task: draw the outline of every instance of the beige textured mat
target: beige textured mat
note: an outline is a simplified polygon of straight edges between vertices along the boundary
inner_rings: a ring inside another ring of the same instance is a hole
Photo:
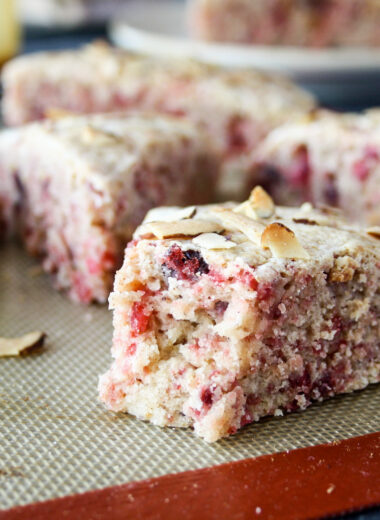
[[[26,256],[17,245],[1,244],[0,249],[0,336],[19,335],[39,328],[49,334],[46,346],[42,351],[23,358],[0,359],[0,509],[12,506],[164,474],[202,467],[252,456],[295,448],[373,432],[379,430],[380,386],[315,405],[305,412],[292,414],[282,418],[269,418],[246,428],[236,436],[210,446],[184,430],[163,430],[127,416],[108,413],[97,401],[97,377],[110,363],[111,313],[103,307],[82,307],[71,303],[51,288],[45,275],[36,273],[35,262]]]

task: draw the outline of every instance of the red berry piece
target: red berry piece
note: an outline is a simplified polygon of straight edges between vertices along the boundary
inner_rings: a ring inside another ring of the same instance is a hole
[[[147,312],[145,307],[143,303],[139,302],[135,302],[132,307],[131,318],[131,329],[134,334],[143,334],[148,329],[151,313]]]

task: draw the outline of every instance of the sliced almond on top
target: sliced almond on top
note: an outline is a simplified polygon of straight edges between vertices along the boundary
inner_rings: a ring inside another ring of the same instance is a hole
[[[156,222],[150,222],[142,225],[137,232],[140,237],[146,234],[152,234],[159,239],[161,239],[179,236],[196,236],[203,233],[219,233],[223,231],[223,227],[215,222],[203,220],[186,219],[181,221],[171,222],[158,221]]]
[[[244,215],[222,207],[217,207],[210,210],[212,213],[216,214],[222,223],[227,229],[240,231],[242,233],[255,244],[260,246],[261,239],[261,235],[265,227],[264,225]]]
[[[304,202],[300,207],[301,212],[309,213],[310,212],[313,210],[313,207],[311,203],[309,202]]]
[[[119,137],[113,134],[99,129],[89,125],[87,125],[82,132],[82,139],[85,144],[101,146],[111,145],[122,141]]]
[[[266,227],[261,238],[261,243],[262,247],[270,249],[274,257],[279,258],[284,258],[305,259],[309,258],[309,255],[302,246],[291,229],[280,223],[274,222]]]
[[[366,229],[366,233],[372,237],[378,239],[380,239],[380,226],[373,226]]]
[[[317,221],[305,218],[293,218],[292,221],[298,224],[311,225],[318,225],[318,223]]]
[[[244,215],[252,219],[256,220],[259,218],[256,212],[253,208],[249,200],[247,200],[242,203],[233,209],[233,212],[236,213]]]
[[[270,218],[274,213],[275,209],[275,205],[272,199],[266,191],[262,187],[258,186],[252,190],[249,199],[238,206],[234,210],[234,212],[243,214],[253,219],[259,219]]]
[[[205,233],[193,238],[192,242],[199,246],[204,248],[213,250],[224,249],[229,249],[235,247],[237,244],[221,235],[214,233]]]
[[[189,218],[191,218],[195,215],[196,211],[196,206],[191,206],[189,207],[180,208],[178,207],[161,207],[150,210],[144,220],[144,224],[147,223],[156,221],[165,222],[172,222]]]
[[[18,356],[32,349],[37,347],[42,346],[46,336],[43,332],[35,331],[16,338],[0,338],[0,357]]]
[[[275,209],[275,205],[272,199],[268,193],[260,186],[256,186],[252,191],[248,200],[259,218],[267,218],[271,217],[274,213]]]
[[[47,119],[57,120],[78,115],[77,113],[60,108],[50,108],[45,111],[45,115]]]
[[[341,209],[336,207],[330,206],[321,203],[316,206],[318,210],[322,213],[326,215],[338,217],[342,217],[343,213]]]

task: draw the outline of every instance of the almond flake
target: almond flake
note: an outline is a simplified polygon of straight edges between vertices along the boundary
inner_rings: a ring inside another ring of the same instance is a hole
[[[279,258],[307,259],[309,256],[297,239],[293,231],[281,223],[276,222],[267,226],[264,231],[261,238],[261,244],[263,248],[269,248],[274,256],[274,257]]]
[[[322,213],[326,215],[338,217],[340,217],[343,215],[342,210],[336,207],[329,206],[324,204],[317,204],[317,209]]]
[[[49,108],[45,113],[46,118],[53,120],[59,120],[64,118],[71,117],[78,115],[74,112],[59,108]]]
[[[380,239],[380,226],[374,226],[366,229],[366,233],[372,237],[378,239]]]
[[[203,220],[186,219],[181,221],[169,222],[160,221],[147,223],[141,226],[138,230],[138,235],[142,236],[146,234],[152,234],[159,239],[183,236],[196,236],[203,233],[218,233],[223,231],[223,227],[214,222]]]
[[[301,212],[309,213],[309,212],[313,211],[313,207],[311,203],[309,202],[304,202],[300,207]]]
[[[224,249],[229,249],[235,247],[237,244],[234,242],[225,238],[224,236],[214,233],[205,233],[195,237],[192,241],[198,246],[213,250]]]
[[[238,206],[234,210],[234,212],[246,215],[248,217],[256,220],[273,216],[275,210],[275,206],[273,200],[263,188],[257,185],[252,191],[249,199]]]
[[[261,235],[264,229],[264,225],[250,218],[245,215],[220,207],[218,208],[212,208],[211,212],[216,214],[226,228],[232,230],[237,230],[244,234],[247,238],[257,245],[260,245]]]
[[[293,218],[292,221],[298,224],[311,225],[318,225],[318,223],[317,221],[305,218]]]
[[[196,209],[195,205],[190,207],[181,208],[177,207],[161,207],[150,210],[144,220],[144,224],[147,223],[156,221],[165,222],[172,222],[181,220],[191,218],[196,214]]]
[[[252,191],[249,198],[249,202],[259,218],[269,218],[274,214],[275,208],[274,202],[267,192],[260,186],[256,186]]]
[[[119,137],[113,134],[96,128],[88,125],[83,129],[82,134],[82,138],[84,143],[90,145],[103,146],[111,145],[122,141]]]
[[[233,212],[236,213],[242,214],[254,220],[258,220],[258,216],[256,212],[253,208],[250,202],[250,201],[247,200],[239,205],[233,209]]]
[[[46,336],[43,332],[35,331],[16,338],[0,338],[0,357],[18,356],[42,345],[44,341]]]

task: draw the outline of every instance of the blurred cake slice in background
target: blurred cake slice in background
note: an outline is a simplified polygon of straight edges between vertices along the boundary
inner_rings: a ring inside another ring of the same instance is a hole
[[[44,269],[51,274],[57,288],[67,291],[72,299],[85,303],[92,301],[105,302],[111,288],[115,271],[120,266],[125,245],[150,208],[163,204],[183,205],[209,201],[213,196],[218,173],[218,162],[205,135],[189,122],[165,116],[151,115],[109,115],[66,118],[31,124],[19,129],[4,130],[0,135],[0,221],[8,232],[18,232],[29,251],[41,259]]]
[[[286,124],[272,132],[266,139],[256,155],[253,171],[252,185],[262,183],[279,204],[297,204],[307,200],[317,204],[323,204],[340,208],[350,220],[366,223],[370,225],[380,225],[380,110],[375,109],[361,114],[340,114],[322,110],[314,112],[297,123]]]
[[[144,109],[153,110],[187,118],[206,130],[223,161],[223,167],[218,188],[220,197],[242,199],[247,195],[246,188],[250,154],[272,129],[310,110],[315,104],[313,97],[289,80],[251,70],[226,70],[187,60],[162,60],[136,55],[101,44],[93,44],[77,51],[49,52],[19,57],[6,66],[2,77],[4,90],[3,111],[5,122],[9,125],[17,125],[33,120],[45,118],[50,108],[59,108],[81,113]]]
[[[289,0],[189,0],[189,23],[194,36],[210,41],[246,44],[303,46],[310,47],[358,46],[380,46],[380,0],[317,0],[313,1]]]

